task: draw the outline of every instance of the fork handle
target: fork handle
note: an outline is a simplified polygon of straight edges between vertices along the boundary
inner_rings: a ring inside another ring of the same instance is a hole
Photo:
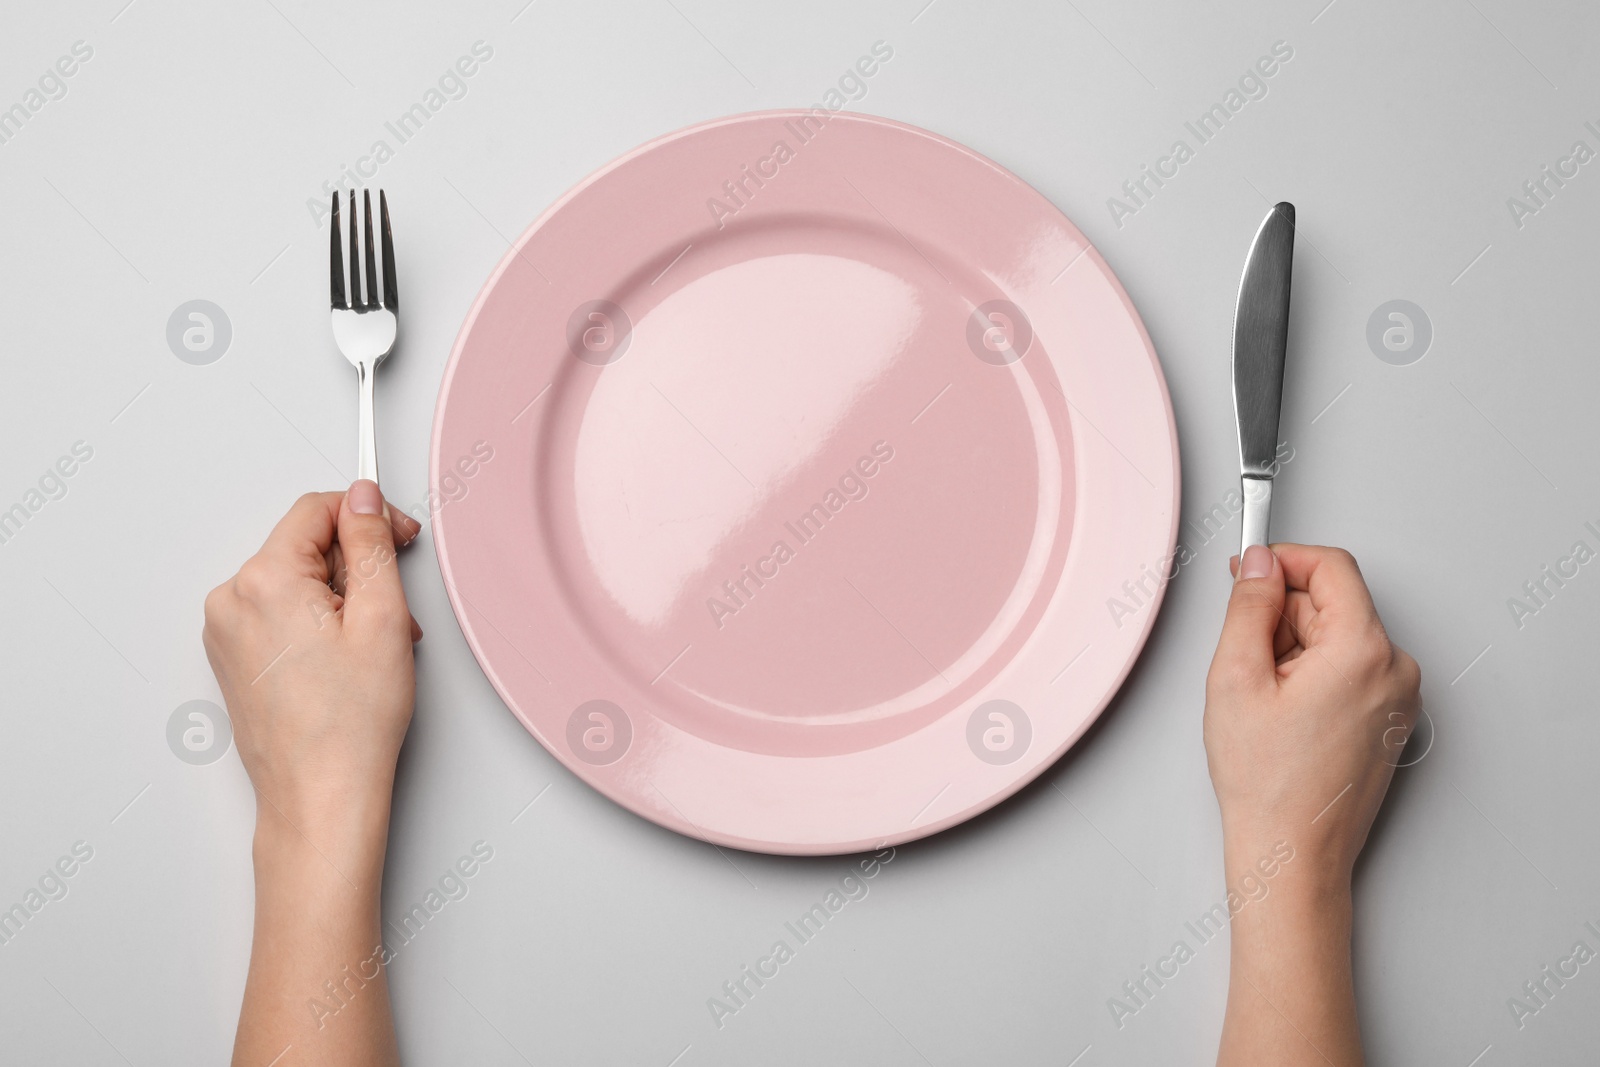
[[[374,407],[375,367],[362,362],[357,367],[359,386],[358,469],[357,478],[378,482],[378,467]]]

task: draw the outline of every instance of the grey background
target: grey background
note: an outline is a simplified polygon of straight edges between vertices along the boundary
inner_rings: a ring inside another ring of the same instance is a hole
[[[1587,165],[1519,228],[1505,202],[1600,120],[1600,14],[1580,1],[1035,3],[954,0],[762,5],[720,0],[352,5],[99,0],[70,6],[6,4],[0,42],[0,108],[12,104],[78,39],[94,55],[0,152],[4,390],[0,390],[0,508],[10,507],[79,439],[95,454],[0,552],[0,906],[10,906],[79,839],[95,856],[0,954],[0,1058],[9,1063],[217,1063],[227,1055],[248,957],[252,795],[236,755],[193,767],[167,749],[167,719],[186,700],[219,698],[198,641],[203,594],[243,561],[298,492],[346,485],[354,469],[355,384],[326,327],[326,238],[305,205],[479,39],[494,57],[377,175],[393,202],[405,301],[405,341],[378,386],[384,488],[407,507],[424,499],[428,432],[442,366],[470,301],[511,238],[588,171],[657,134],[727,112],[812,103],[878,39],[896,52],[853,107],[927,127],[991,155],[1057,202],[1101,250],[1137,302],[1163,361],[1182,433],[1184,519],[1198,520],[1236,484],[1227,347],[1241,258],[1269,200],[1293,199],[1301,222],[1283,436],[1296,450],[1276,493],[1276,536],[1349,546],[1361,560],[1395,638],[1421,660],[1436,743],[1397,783],[1358,875],[1356,961],[1362,1019],[1373,1063],[1591,1063],[1600,1040],[1600,963],[1589,966],[1519,1032],[1506,1001],[1600,920],[1595,797],[1600,564],[1590,564],[1519,629],[1506,601],[1600,521],[1594,336],[1600,161]],[[401,763],[385,914],[404,910],[479,839],[495,856],[392,966],[401,1042],[410,1063],[789,1064],[1202,1064],[1214,1055],[1225,995],[1227,944],[1209,945],[1119,1030],[1106,1002],[1222,896],[1218,821],[1200,742],[1201,688],[1226,593],[1236,520],[1177,577],[1144,657],[1100,727],[1039,782],[985,818],[910,847],[720,1031],[705,1003],[847,871],[847,862],[726,854],[642,822],[576,782],[504,710],[459,638],[427,539],[403,564],[423,641],[416,722]],[[1115,226],[1106,202],[1281,39],[1294,59],[1138,213]],[[1383,363],[1366,346],[1367,316],[1390,299],[1414,300],[1433,321],[1432,350],[1409,367]],[[216,302],[232,320],[232,347],[210,366],[182,363],[166,346],[168,315],[194,298]]]

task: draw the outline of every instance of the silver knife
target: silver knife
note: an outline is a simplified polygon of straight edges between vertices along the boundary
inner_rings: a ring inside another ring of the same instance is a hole
[[[1241,554],[1251,545],[1268,544],[1272,480],[1277,470],[1276,453],[1288,328],[1295,215],[1292,203],[1275,204],[1260,226],[1245,264],[1238,298],[1233,338],[1232,372],[1241,461],[1243,508]]]

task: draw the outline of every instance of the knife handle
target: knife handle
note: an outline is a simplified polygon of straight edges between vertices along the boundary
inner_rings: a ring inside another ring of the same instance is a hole
[[[1240,552],[1241,561],[1246,549],[1253,545],[1269,545],[1269,533],[1272,479],[1243,476],[1242,481],[1243,508],[1242,517],[1242,538]]]

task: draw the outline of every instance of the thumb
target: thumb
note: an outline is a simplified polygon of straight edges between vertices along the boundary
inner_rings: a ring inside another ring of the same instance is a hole
[[[393,528],[379,487],[373,481],[362,479],[352,484],[341,505],[338,521],[338,537],[345,566],[344,615],[347,625],[362,629],[381,629],[387,626],[409,631],[410,618],[400,577]]]
[[[1214,662],[1235,677],[1251,678],[1270,677],[1275,669],[1274,635],[1281,621],[1286,592],[1283,571],[1276,556],[1267,546],[1253,545],[1244,551],[1230,598]]]

